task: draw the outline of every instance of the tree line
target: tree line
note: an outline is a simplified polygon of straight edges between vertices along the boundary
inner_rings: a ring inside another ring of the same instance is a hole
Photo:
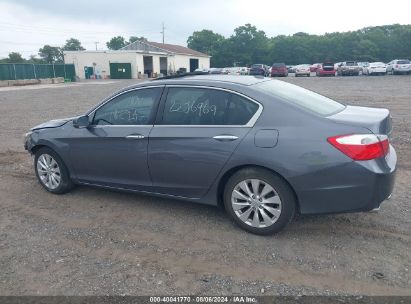
[[[411,58],[411,25],[403,25],[397,24],[371,27],[367,27],[356,31],[327,33],[323,35],[313,35],[301,32],[290,35],[281,35],[273,37],[268,37],[265,32],[250,24],[246,24],[236,28],[231,36],[227,37],[206,29],[194,32],[188,37],[187,44],[189,48],[211,55],[211,66],[215,67],[236,66],[243,66],[255,63],[264,63],[270,65],[275,62],[283,62],[287,64],[312,63],[328,61],[339,62],[347,60],[368,61],[381,61],[386,62],[398,58]],[[10,53],[8,58],[2,59],[0,63],[60,63],[64,61],[63,51],[73,51],[84,50],[79,39],[71,38],[61,47],[46,45],[39,49],[38,56],[33,55],[28,59],[23,58],[21,54],[17,52]],[[147,41],[145,37],[132,36],[127,40],[122,36],[114,36],[106,44],[108,49],[117,50],[138,40]]]
[[[289,64],[313,63],[326,61],[339,62],[347,60],[366,61],[380,61],[387,62],[397,58],[411,58],[411,25],[401,25],[397,24],[381,26],[368,27],[355,31],[327,33],[323,35],[312,35],[302,32],[287,36],[283,35],[268,38],[265,32],[250,24],[246,24],[235,29],[233,34],[227,38],[222,35],[206,29],[194,32],[187,40],[188,47],[207,54],[211,56],[211,66],[215,67],[236,66],[243,66],[255,63],[264,63],[270,65],[275,62],[282,62]]]

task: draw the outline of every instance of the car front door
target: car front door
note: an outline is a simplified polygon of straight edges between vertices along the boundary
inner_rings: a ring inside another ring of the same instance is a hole
[[[148,137],[153,126],[153,122],[163,87],[153,87],[135,89],[118,95],[94,111],[89,116],[91,123],[90,127],[74,129],[70,137],[70,159],[76,179],[82,182],[122,188],[141,190],[150,190],[152,185],[148,168],[147,159]]]
[[[221,89],[201,87],[183,86],[169,86],[166,90],[159,112],[162,116],[159,122],[155,124],[150,134],[149,143],[149,154],[148,161],[154,189],[158,192],[183,197],[198,198],[205,195],[220,171],[244,137],[249,131],[262,110],[262,106],[246,97],[236,93]]]

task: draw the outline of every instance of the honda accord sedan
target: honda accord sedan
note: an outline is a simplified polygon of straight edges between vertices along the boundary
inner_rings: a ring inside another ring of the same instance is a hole
[[[288,83],[258,76],[182,75],[178,77],[145,82],[120,90],[81,116],[50,121],[34,127],[26,134],[25,147],[34,157],[34,170],[41,185],[49,192],[59,194],[67,192],[76,184],[88,185],[139,192],[212,205],[221,206],[238,225],[247,231],[258,234],[271,234],[279,231],[291,221],[295,214],[315,214],[368,211],[379,208],[381,203],[389,197],[393,191],[397,157],[394,148],[388,143],[392,127],[390,114],[387,109],[352,106],[345,105],[316,93]]]

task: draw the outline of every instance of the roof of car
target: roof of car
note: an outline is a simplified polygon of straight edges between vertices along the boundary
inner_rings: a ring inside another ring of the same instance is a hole
[[[205,75],[199,75],[187,76],[165,79],[159,79],[144,83],[145,84],[186,84],[196,82],[219,83],[228,83],[248,86],[256,84],[270,79],[261,76],[229,75],[207,74]]]

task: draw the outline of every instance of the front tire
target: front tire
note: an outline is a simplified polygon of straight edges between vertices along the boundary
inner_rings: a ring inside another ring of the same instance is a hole
[[[36,175],[41,185],[48,191],[55,194],[61,194],[65,193],[69,191],[73,188],[73,184],[70,178],[69,173],[64,163],[57,153],[51,149],[46,147],[44,147],[35,152],[34,165]]]
[[[276,233],[283,229],[294,217],[296,206],[296,200],[292,191],[286,182],[280,177],[265,169],[253,168],[248,168],[239,171],[232,175],[226,184],[224,191],[224,203],[226,211],[235,223],[245,230],[252,233],[260,235],[268,235]]]

